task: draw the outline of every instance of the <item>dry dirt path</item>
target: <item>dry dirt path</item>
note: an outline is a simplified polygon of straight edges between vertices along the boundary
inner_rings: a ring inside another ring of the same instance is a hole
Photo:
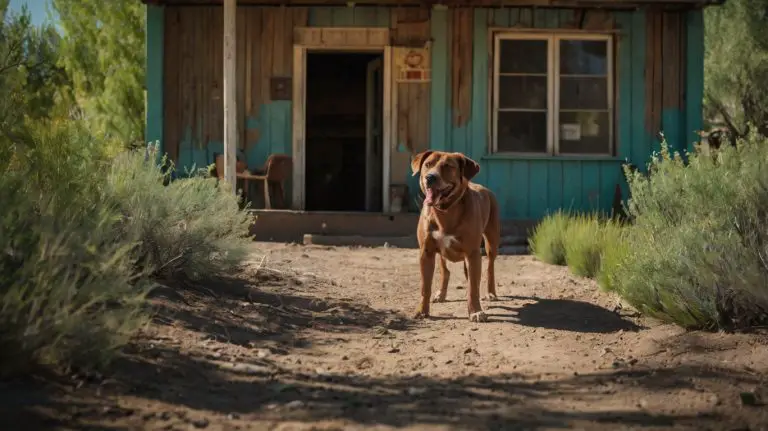
[[[516,429],[561,429],[616,430],[621,429],[768,430],[768,407],[750,404],[749,392],[764,395],[768,373],[768,342],[764,336],[691,333],[633,316],[627,309],[615,311],[616,299],[599,291],[593,282],[572,277],[566,269],[543,264],[527,256],[502,256],[497,264],[499,302],[485,303],[491,321],[478,324],[467,321],[463,270],[455,264],[447,303],[433,305],[433,319],[418,322],[409,318],[418,302],[418,251],[388,248],[356,249],[258,243],[252,264],[240,281],[206,287],[220,295],[162,292],[153,300],[161,311],[155,323],[128,350],[128,355],[106,376],[80,376],[50,386],[45,400],[10,394],[8,385],[3,392],[1,429],[282,429],[423,429],[427,430]]]

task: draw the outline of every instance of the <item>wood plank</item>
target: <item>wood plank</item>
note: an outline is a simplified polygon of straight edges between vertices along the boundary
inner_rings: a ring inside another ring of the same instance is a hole
[[[164,39],[163,83],[164,123],[163,138],[165,151],[173,162],[178,162],[179,132],[180,128],[178,119],[181,109],[179,98],[181,93],[179,86],[181,82],[179,78],[180,66],[179,10],[175,9],[165,10]]]
[[[458,124],[465,125],[469,122],[471,116],[471,108],[472,88],[473,64],[472,60],[473,56],[474,36],[473,28],[475,23],[473,17],[474,11],[472,8],[462,8],[462,39],[461,43],[462,49],[461,53],[460,84],[460,109],[462,121]]]
[[[658,134],[661,129],[661,123],[663,100],[663,52],[663,14],[657,11],[655,14],[656,25],[655,23],[654,54],[655,58],[654,62],[653,83],[653,99],[654,103],[653,108],[653,117],[652,142],[656,145]]]
[[[283,58],[285,54],[284,49],[284,35],[285,19],[287,7],[271,8],[271,14],[273,17],[273,27],[270,41],[273,43],[271,76],[285,76],[286,72],[283,70],[284,62]]]
[[[461,127],[469,121],[471,110],[472,61],[473,37],[473,10],[469,8],[459,8],[453,10],[451,14],[451,60],[451,105],[453,116],[453,125]]]
[[[645,75],[646,111],[646,129],[654,138],[659,131],[661,112],[661,108],[662,86],[663,82],[662,77],[662,13],[657,10],[653,10],[648,12],[646,16],[646,71]]]
[[[223,77],[224,71],[219,65],[223,64],[224,58],[223,39],[224,29],[223,10],[220,8],[210,8],[202,18],[203,19],[211,22],[208,32],[204,35],[204,39],[211,41],[209,44],[212,48],[209,65],[209,74],[206,79],[206,83],[209,87],[209,96],[207,100],[208,113],[210,116],[206,128],[208,136],[207,140],[213,140],[224,143],[224,111],[223,106],[224,92]]]
[[[294,46],[293,55],[293,104],[292,145],[293,167],[292,171],[293,175],[293,181],[292,185],[293,191],[291,200],[293,209],[298,210],[303,210],[305,206],[304,190],[305,186],[305,120],[306,98],[305,83],[306,69],[306,60],[305,49],[300,46]]]
[[[391,158],[391,150],[393,146],[394,122],[396,118],[392,113],[393,106],[397,106],[397,96],[394,92],[392,71],[393,67],[393,49],[390,45],[384,48],[383,75],[383,128],[382,132],[383,148],[383,157],[384,167],[383,171],[382,192],[383,210],[390,211],[390,176]]]
[[[245,64],[245,71],[244,78],[245,82],[243,84],[245,95],[245,101],[244,112],[246,119],[245,123],[247,123],[247,119],[252,115],[253,109],[253,83],[252,79],[253,65],[253,46],[252,27],[253,9],[249,8],[244,11],[246,25],[245,40],[240,42],[245,45],[245,54],[244,58]],[[248,148],[248,144],[247,133],[246,136],[246,141],[243,148]]]
[[[238,138],[237,145],[238,149],[245,150],[245,144],[246,140],[245,129],[246,104],[245,97],[248,88],[244,85],[246,81],[247,47],[246,37],[247,33],[247,19],[246,10],[242,10],[237,16],[236,21],[236,28],[237,38],[236,49],[237,53],[236,58],[237,71],[236,69],[237,97],[237,124],[238,128],[237,133]]]
[[[271,102],[270,89],[270,81],[273,71],[274,49],[275,19],[275,12],[274,8],[268,8],[263,10],[262,17],[262,26],[261,45],[262,47],[260,60],[261,66],[260,87],[261,85],[262,100],[264,104]]]
[[[236,193],[236,160],[237,118],[236,61],[237,57],[236,44],[236,12],[237,8],[236,0],[224,0],[224,15],[223,54],[224,118],[224,176],[232,191]]]
[[[260,119],[261,115],[261,109],[264,103],[262,74],[265,67],[263,63],[263,45],[262,38],[264,34],[263,26],[264,22],[263,17],[264,14],[263,9],[252,9],[251,21],[250,26],[251,30],[253,56],[252,71],[249,80],[252,86],[252,103],[253,107],[249,115],[253,118]]]
[[[209,107],[210,102],[203,104],[198,101],[203,100],[208,100],[210,92],[209,84],[210,68],[215,66],[216,62],[210,62],[207,68],[195,61],[194,55],[190,59],[189,66],[193,75],[194,85],[194,99],[191,101],[192,105],[192,144],[190,156],[193,164],[197,162],[197,151],[206,147],[203,146],[208,142],[210,138],[207,134],[206,122],[210,119],[207,108]],[[208,40],[206,37],[213,23],[204,19],[202,14],[196,12],[195,17],[195,24],[190,30],[193,35],[194,45],[195,49],[193,53],[201,46],[212,46],[215,40]]]
[[[679,78],[679,66],[680,62],[679,43],[680,27],[679,14],[671,12],[665,12],[663,15],[663,24],[662,39],[663,43],[662,50],[663,66],[662,70],[663,78],[663,100],[662,108],[680,108],[679,91],[680,87]]]

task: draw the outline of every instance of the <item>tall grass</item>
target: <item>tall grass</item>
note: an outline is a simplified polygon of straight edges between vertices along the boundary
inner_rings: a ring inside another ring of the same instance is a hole
[[[622,226],[612,219],[603,220],[596,214],[582,214],[572,218],[568,224],[565,234],[565,260],[571,272],[578,276],[590,278],[598,277],[602,270],[604,256],[613,252],[612,248],[619,244],[622,233]]]
[[[529,242],[532,253],[540,260],[544,262],[556,265],[566,265],[565,237],[568,227],[570,221],[570,217],[562,211],[557,212],[544,218],[535,228],[530,238]]]

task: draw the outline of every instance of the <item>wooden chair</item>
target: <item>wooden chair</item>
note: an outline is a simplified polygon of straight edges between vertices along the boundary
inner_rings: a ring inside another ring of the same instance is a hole
[[[270,182],[275,183],[277,187],[278,208],[282,208],[285,201],[285,189],[284,182],[290,178],[292,167],[292,157],[284,154],[271,154],[268,158],[263,168],[252,173],[244,173],[242,177],[245,181],[252,180],[263,181],[264,185],[264,197],[266,209],[272,209],[269,186]]]
[[[241,171],[238,166],[236,175],[238,180],[242,180],[244,192],[249,199],[249,181],[263,181],[264,185],[264,191],[265,209],[272,209],[269,186],[270,182],[276,183],[278,190],[279,203],[278,207],[282,207],[284,203],[284,198],[285,190],[284,183],[291,176],[292,160],[290,156],[283,154],[272,154],[268,158],[263,168],[256,170],[252,173],[245,169]],[[223,179],[223,155],[216,156],[216,166],[218,177]]]

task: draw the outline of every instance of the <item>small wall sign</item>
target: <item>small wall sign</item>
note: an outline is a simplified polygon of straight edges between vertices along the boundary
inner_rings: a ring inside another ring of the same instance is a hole
[[[292,98],[292,82],[291,77],[271,77],[270,82],[270,99],[274,101],[277,100],[286,100],[290,101]]]
[[[416,48],[396,47],[395,53],[396,81],[402,83],[424,83],[431,81],[430,53],[428,48]]]

